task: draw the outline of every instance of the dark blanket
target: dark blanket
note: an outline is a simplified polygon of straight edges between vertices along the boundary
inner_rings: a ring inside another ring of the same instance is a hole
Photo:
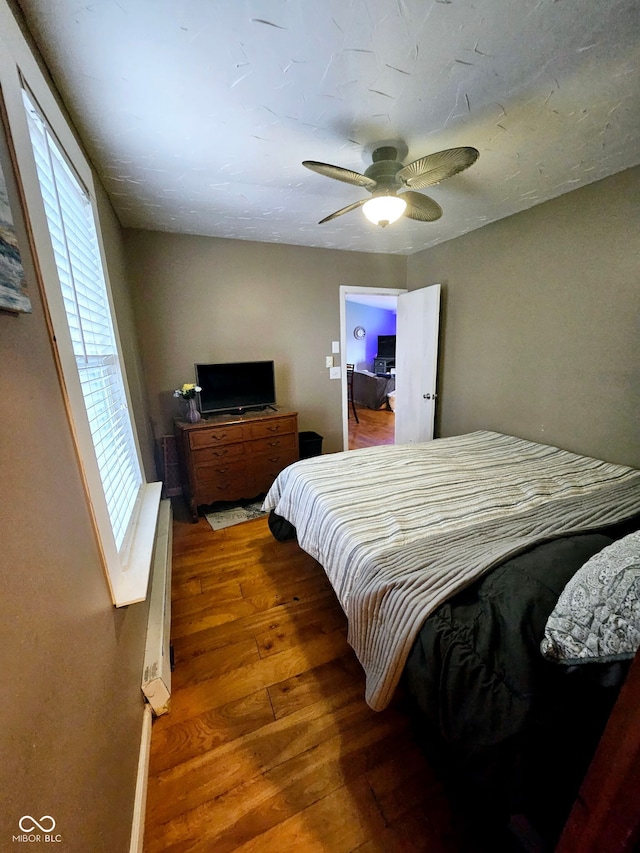
[[[484,578],[443,605],[425,622],[407,664],[407,672],[412,691],[421,709],[446,741],[454,744],[484,746],[503,741],[521,730],[535,709],[536,687],[555,672],[558,666],[546,663],[538,651],[547,619],[566,583],[588,558],[612,542],[610,538],[597,534],[583,534],[564,538],[540,545],[503,563]]]
[[[420,710],[419,723],[427,748],[437,751],[458,789],[480,809],[497,808],[506,814],[531,813],[552,833],[562,825],[624,677],[625,667],[593,664],[569,668],[545,661],[538,651],[546,621],[566,583],[588,558],[613,541],[603,534],[581,534],[544,543],[505,562],[439,608],[425,622],[405,667],[405,681]]]

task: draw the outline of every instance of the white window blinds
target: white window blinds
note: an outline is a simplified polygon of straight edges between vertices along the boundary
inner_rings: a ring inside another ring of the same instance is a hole
[[[37,170],[76,363],[98,467],[116,547],[122,549],[143,482],[125,391],[91,202],[89,195],[68,163],[48,125],[25,90],[24,99]]]

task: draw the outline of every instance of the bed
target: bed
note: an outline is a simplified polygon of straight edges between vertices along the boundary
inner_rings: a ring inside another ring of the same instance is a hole
[[[505,814],[537,811],[556,830],[563,820],[639,642],[640,612],[633,609],[640,592],[640,471],[488,430],[420,444],[388,446],[328,455],[294,464],[280,474],[264,501],[275,538],[297,537],[300,546],[322,564],[348,619],[348,638],[366,674],[366,700],[376,711],[387,707],[401,679],[415,700],[420,726],[429,748],[446,755],[446,765],[458,781],[464,779],[474,803],[499,804]],[[625,547],[630,586],[597,591],[608,602],[614,594],[630,608],[625,625],[606,623],[599,637],[591,615],[576,630],[566,604],[601,613],[588,597],[607,575],[606,555]]]

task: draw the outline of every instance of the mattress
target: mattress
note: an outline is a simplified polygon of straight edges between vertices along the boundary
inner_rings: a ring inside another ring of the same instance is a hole
[[[366,673],[366,701],[376,710],[384,709],[391,699],[409,653],[423,622],[439,605],[497,564],[539,542],[570,533],[591,530],[624,520],[640,512],[640,471],[495,432],[479,432],[417,444],[385,446],[325,455],[296,463],[280,473],[264,502],[264,510],[273,510],[296,528],[299,545],[322,564],[348,619],[348,638]]]

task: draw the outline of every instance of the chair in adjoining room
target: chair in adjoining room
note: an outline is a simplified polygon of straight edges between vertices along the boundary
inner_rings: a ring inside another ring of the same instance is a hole
[[[359,420],[353,395],[353,386],[354,364],[346,363],[347,381],[347,402],[350,403],[356,423],[359,423]]]

